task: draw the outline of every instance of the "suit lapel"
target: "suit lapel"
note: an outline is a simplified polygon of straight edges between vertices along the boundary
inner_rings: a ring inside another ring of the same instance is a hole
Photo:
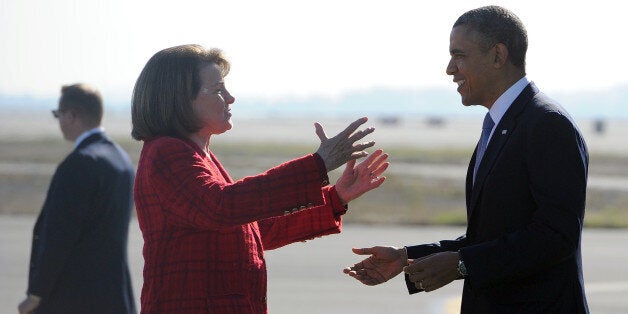
[[[475,184],[473,184],[473,165],[475,161],[475,152],[471,161],[467,175],[467,197],[468,219],[469,219],[476,205],[485,180],[492,168],[500,152],[517,126],[517,118],[532,98],[539,91],[532,81],[521,93],[506,112],[496,127],[490,140],[489,144],[478,168],[475,180]]]

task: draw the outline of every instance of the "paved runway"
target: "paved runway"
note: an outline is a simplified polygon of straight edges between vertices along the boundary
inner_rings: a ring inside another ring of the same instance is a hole
[[[442,239],[451,239],[463,233],[465,229],[458,227],[431,227],[417,226],[411,227],[347,225],[342,234],[297,244],[268,252],[269,286],[268,299],[270,312],[275,314],[288,313],[306,314],[311,313],[457,313],[462,285],[459,281],[437,291],[411,296],[407,294],[401,275],[380,286],[367,287],[342,274],[342,268],[360,259],[349,251],[351,247],[378,245],[403,245],[430,242]],[[625,248],[628,237],[628,230],[587,229],[584,233],[583,242],[584,263],[587,294],[591,312],[599,314],[628,313],[628,252]],[[0,229],[2,233],[0,240],[0,314],[17,312],[17,305],[23,298],[26,287],[31,234],[36,216],[0,216]],[[130,236],[129,251],[136,296],[139,300],[141,273],[143,261],[141,256],[142,240],[136,221],[132,221]]]

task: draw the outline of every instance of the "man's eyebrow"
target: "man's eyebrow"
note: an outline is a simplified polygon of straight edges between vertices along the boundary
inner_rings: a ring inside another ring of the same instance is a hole
[[[463,53],[464,51],[460,49],[451,49],[450,52],[450,54],[456,54]]]

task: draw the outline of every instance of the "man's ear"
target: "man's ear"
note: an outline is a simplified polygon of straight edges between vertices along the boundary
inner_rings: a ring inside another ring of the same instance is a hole
[[[74,123],[78,117],[75,111],[71,109],[68,109],[66,113],[66,119],[67,119],[69,123]]]
[[[500,43],[499,43],[495,45],[495,56],[494,65],[496,68],[500,68],[504,66],[506,63],[508,59],[509,53],[508,49],[504,44]]]

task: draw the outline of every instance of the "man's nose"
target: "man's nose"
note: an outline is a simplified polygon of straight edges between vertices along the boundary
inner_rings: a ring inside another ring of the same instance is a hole
[[[446,68],[446,74],[448,75],[452,75],[456,72],[457,68],[454,62],[453,61],[453,57],[449,62]]]

